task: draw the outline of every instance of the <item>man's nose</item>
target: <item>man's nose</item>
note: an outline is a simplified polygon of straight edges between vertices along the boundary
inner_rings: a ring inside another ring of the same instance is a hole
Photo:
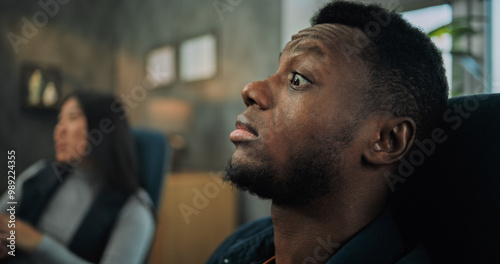
[[[247,107],[254,105],[263,110],[270,108],[271,100],[268,87],[266,81],[255,81],[257,82],[252,82],[246,85],[242,90],[241,94],[244,102]]]

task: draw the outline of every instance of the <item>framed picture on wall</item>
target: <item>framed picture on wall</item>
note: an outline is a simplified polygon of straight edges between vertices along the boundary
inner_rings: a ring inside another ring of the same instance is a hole
[[[146,60],[146,72],[147,84],[154,88],[168,85],[172,83],[176,80],[176,70],[175,51],[175,47],[172,45],[167,45],[154,49],[148,53]]]
[[[46,65],[39,63],[26,62],[21,65],[21,78],[20,82],[21,96],[21,106],[25,108],[46,109],[58,109],[59,104],[62,99],[61,96],[62,91],[61,87],[62,83],[61,72],[58,68],[52,65]]]
[[[186,82],[203,80],[211,78],[215,76],[217,72],[217,46],[216,35],[209,33],[185,40],[180,45],[180,78]]]

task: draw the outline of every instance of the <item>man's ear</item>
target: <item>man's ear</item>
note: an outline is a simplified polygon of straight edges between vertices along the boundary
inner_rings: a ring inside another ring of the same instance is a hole
[[[415,137],[416,129],[416,124],[410,117],[395,117],[381,120],[378,127],[378,136],[363,153],[365,160],[372,164],[380,165],[391,164],[397,161],[405,155],[412,145]]]

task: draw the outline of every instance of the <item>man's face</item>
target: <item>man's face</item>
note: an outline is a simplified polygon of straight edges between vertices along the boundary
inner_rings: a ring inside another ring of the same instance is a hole
[[[302,204],[328,193],[342,172],[344,167],[352,163],[349,150],[356,131],[361,105],[360,88],[366,85],[366,75],[365,66],[358,60],[352,60],[349,64],[337,46],[352,33],[352,29],[344,26],[323,24],[306,29],[293,36],[291,41],[286,45],[279,59],[279,67],[276,73],[265,80],[251,83],[245,86],[242,91],[242,96],[247,108],[237,119],[236,128],[229,137],[236,147],[229,164],[226,179],[231,181],[238,187],[282,204]]]

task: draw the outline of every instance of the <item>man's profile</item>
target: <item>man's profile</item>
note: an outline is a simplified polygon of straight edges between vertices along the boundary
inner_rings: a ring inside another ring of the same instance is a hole
[[[237,117],[236,129],[229,137],[237,147],[229,162],[225,179],[240,189],[272,201],[271,217],[246,224],[226,240],[207,263],[428,263],[428,255],[423,247],[403,242],[387,205],[391,190],[388,175],[397,167],[399,160],[409,153],[415,139],[425,138],[438,121],[446,104],[448,88],[440,52],[425,34],[402,19],[399,14],[385,10],[375,5],[364,5],[347,2],[333,2],[320,9],[312,20],[312,27],[304,29],[292,37],[281,53],[277,72],[265,80],[249,83],[241,91],[246,110]]]

